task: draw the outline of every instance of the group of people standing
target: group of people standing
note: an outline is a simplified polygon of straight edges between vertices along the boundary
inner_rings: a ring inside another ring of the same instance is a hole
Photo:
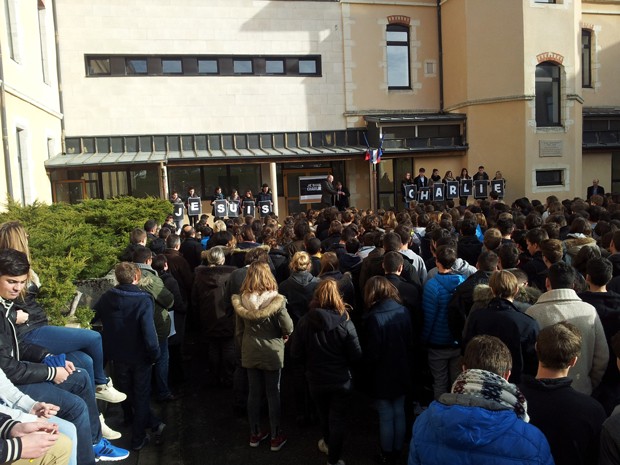
[[[348,188],[344,186],[342,182],[338,181],[334,183],[334,177],[330,173],[321,184],[321,207],[328,207],[335,206],[339,211],[343,211],[349,207],[349,203],[350,193]]]

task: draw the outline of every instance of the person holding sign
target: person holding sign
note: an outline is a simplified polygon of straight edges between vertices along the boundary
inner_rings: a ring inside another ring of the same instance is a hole
[[[463,183],[463,181],[472,180],[471,176],[469,176],[467,168],[463,168],[460,175],[455,179],[461,183]],[[462,194],[459,198],[461,206],[462,205],[467,205],[467,196],[462,196]]]
[[[219,217],[223,217],[226,215],[222,215],[220,211],[219,214],[215,206],[215,202],[219,200],[225,200],[225,198],[222,192],[221,186],[217,186],[214,191],[214,195],[212,196],[211,203],[213,210],[212,214],[217,218]]]
[[[259,207],[259,212],[261,217],[264,216],[273,211],[273,197],[271,192],[267,183],[263,183],[261,191],[256,195],[256,201]]]
[[[173,217],[176,228],[177,231],[181,229],[183,225],[184,217],[184,212],[185,210],[183,201],[176,191],[173,191],[170,198],[170,201],[173,205]]]
[[[188,196],[186,201],[185,206],[188,212],[189,223],[192,227],[196,226],[199,217],[202,212],[201,209],[201,201],[200,197],[196,195],[194,187],[190,187],[188,190]]]

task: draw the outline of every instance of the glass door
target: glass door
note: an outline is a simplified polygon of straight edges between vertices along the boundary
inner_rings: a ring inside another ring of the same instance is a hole
[[[306,211],[310,209],[321,209],[321,204],[319,203],[303,204],[299,202],[299,177],[304,176],[325,174],[326,175],[332,172],[331,168],[314,168],[312,169],[286,169],[282,171],[284,180],[283,186],[284,188],[284,196],[286,200],[286,209],[285,216],[292,215],[301,211]]]

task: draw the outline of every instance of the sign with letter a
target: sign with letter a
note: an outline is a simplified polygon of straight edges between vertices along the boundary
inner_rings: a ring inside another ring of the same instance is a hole
[[[223,199],[219,199],[221,200],[216,200],[212,203],[214,203],[214,216],[218,218],[222,218],[226,216],[228,208],[228,202]]]
[[[477,180],[475,181],[474,182],[474,198],[477,199],[483,199],[487,197],[488,195],[488,181],[484,180]]]
[[[267,215],[272,212],[271,202],[269,201],[260,201],[259,203],[258,201],[259,213],[261,217],[263,217]]]
[[[434,183],[431,188],[432,190],[433,201],[444,201],[444,184],[442,183]]]
[[[193,216],[198,216],[202,214],[202,209],[201,198],[199,197],[189,197],[187,203],[188,201],[188,215]]]
[[[459,182],[457,181],[447,181],[446,184],[446,195],[445,195],[447,199],[455,199],[459,197]]]
[[[255,215],[255,203],[252,201],[245,201],[243,205],[243,212],[244,216],[250,216],[254,217]]]

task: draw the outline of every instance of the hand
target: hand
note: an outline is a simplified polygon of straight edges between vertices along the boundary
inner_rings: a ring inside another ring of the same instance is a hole
[[[52,447],[59,437],[58,434],[51,434],[44,432],[34,432],[21,437],[22,448],[21,457],[23,459],[32,459],[40,457],[46,453]]]
[[[282,338],[285,344],[289,339],[289,335],[283,335]]]
[[[72,361],[66,360],[65,367],[65,368],[69,374],[71,374],[75,371],[75,367]]]
[[[58,433],[58,425],[44,421],[40,420],[38,421],[17,423],[10,431],[9,436],[12,438],[23,437],[31,434],[36,432],[40,432],[45,433],[54,434]]]
[[[16,313],[16,324],[19,325],[23,324],[27,322],[29,318],[29,314],[28,313],[23,311],[24,310],[17,310]]]
[[[53,377],[53,382],[56,384],[60,384],[64,382],[68,378],[70,374],[66,369],[61,367],[57,367],[56,370],[56,374],[54,378]]]
[[[52,404],[41,402],[37,402],[30,411],[30,413],[38,417],[45,418],[49,418],[56,415],[59,410],[59,406]]]

